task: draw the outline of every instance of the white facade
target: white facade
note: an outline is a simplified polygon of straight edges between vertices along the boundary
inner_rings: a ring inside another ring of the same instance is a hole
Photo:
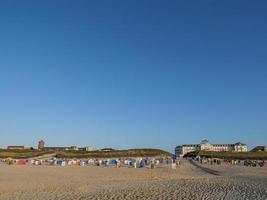
[[[230,144],[211,144],[207,141],[209,140],[204,140],[199,144],[194,144],[177,146],[175,149],[175,155],[181,157],[190,152],[197,151],[230,151],[243,152],[247,152],[247,145],[245,144],[240,143]]]
[[[86,147],[85,146],[85,151],[94,151],[97,150],[93,147],[88,147],[90,146]]]

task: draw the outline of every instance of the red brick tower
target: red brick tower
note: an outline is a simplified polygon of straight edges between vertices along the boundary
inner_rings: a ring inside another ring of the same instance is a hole
[[[39,151],[40,150],[44,149],[45,143],[42,139],[40,142],[39,140],[38,146]]]

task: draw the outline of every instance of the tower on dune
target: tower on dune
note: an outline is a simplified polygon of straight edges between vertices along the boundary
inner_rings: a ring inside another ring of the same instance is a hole
[[[40,150],[44,149],[45,143],[43,140],[40,140],[38,144],[38,149]]]

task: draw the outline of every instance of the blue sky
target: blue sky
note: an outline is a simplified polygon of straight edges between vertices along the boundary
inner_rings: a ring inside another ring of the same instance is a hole
[[[122,148],[149,147],[161,148],[172,151],[176,145],[186,143],[197,143],[206,137],[212,143],[223,143],[246,142],[250,148],[256,145],[266,145],[267,133],[267,1],[232,0],[222,1],[158,1],[124,1],[70,1],[66,0],[28,1],[9,1],[0,3],[0,148],[12,144],[24,144],[30,146],[36,146],[39,139],[44,139],[49,146],[58,145],[71,145]]]

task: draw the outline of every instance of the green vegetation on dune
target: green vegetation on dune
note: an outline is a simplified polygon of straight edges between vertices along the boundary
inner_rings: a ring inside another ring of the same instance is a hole
[[[167,156],[171,156],[172,154],[168,152],[158,149],[130,149],[128,150],[124,150],[102,151],[77,151],[73,150],[63,151],[58,151],[54,153],[56,153],[56,157],[61,158],[102,158],[123,157],[146,157]],[[6,158],[10,157],[16,159],[23,159],[35,157],[40,156],[54,152],[50,151],[28,150],[25,149],[21,150],[12,150],[0,149],[0,158]]]
[[[248,159],[257,160],[267,160],[267,152],[225,152],[227,151],[223,152],[203,151],[197,151],[195,152],[191,152],[185,155],[185,157],[200,156],[209,158],[213,158],[230,159],[235,159],[244,160]]]
[[[124,150],[104,151],[92,151],[88,152],[84,151],[70,151],[58,152],[57,155],[58,158],[106,158],[125,157],[147,157],[166,156],[171,156],[172,154],[168,152],[162,150],[156,149],[130,149],[128,150]]]
[[[10,157],[16,159],[23,159],[35,157],[44,155],[48,153],[50,152],[45,151],[33,150],[25,149],[21,150],[17,150],[13,149],[15,150],[0,149],[0,158],[6,158]]]

